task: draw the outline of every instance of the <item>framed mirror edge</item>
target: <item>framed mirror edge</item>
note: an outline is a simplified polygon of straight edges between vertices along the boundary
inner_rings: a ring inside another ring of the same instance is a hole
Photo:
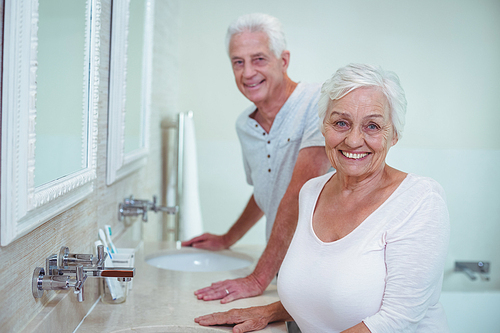
[[[86,40],[90,42],[85,48],[89,66],[87,81],[88,87],[84,96],[86,107],[82,109],[83,121],[83,134],[86,138],[87,153],[82,156],[86,161],[86,167],[79,171],[57,179],[35,188],[34,181],[36,135],[35,131],[36,109],[36,62],[38,14],[38,1],[24,0],[20,1],[7,1],[4,8],[5,13],[4,32],[3,82],[9,82],[2,87],[2,121],[1,206],[0,245],[5,246],[81,201],[93,191],[96,174],[98,115],[99,88],[100,20],[101,0],[87,0],[87,17]],[[6,110],[14,110],[17,112],[3,112]]]
[[[127,153],[124,152],[125,138],[126,71],[129,23],[129,9],[130,1],[113,2],[111,47],[110,58],[109,103],[108,108],[108,132],[107,155],[107,169],[106,182],[108,186],[138,170],[146,164],[149,148],[149,126],[151,110],[151,94],[154,18],[153,14],[154,0],[146,0],[143,55],[143,72],[141,80],[142,91],[141,96],[141,144],[139,148]]]
[[[1,241],[1,246],[5,246],[27,234],[43,224],[52,218],[69,209],[77,205],[93,192],[94,182],[92,181],[84,184],[63,195],[51,200],[50,205],[46,204],[41,206],[36,209],[29,212],[22,218],[17,221],[14,227],[11,227],[4,232],[3,224],[2,226]]]

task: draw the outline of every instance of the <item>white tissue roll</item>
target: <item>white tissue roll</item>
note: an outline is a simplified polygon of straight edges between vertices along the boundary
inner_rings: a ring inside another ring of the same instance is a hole
[[[182,207],[180,207],[181,212],[180,231],[180,236],[181,240],[185,240],[190,239],[203,233],[203,224],[202,220],[199,196],[198,177],[196,150],[196,142],[193,116],[185,116],[184,141],[184,155],[183,190]]]

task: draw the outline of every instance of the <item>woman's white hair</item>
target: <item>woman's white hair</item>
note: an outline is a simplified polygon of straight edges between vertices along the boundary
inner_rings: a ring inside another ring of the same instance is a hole
[[[246,31],[249,32],[265,32],[269,39],[269,48],[277,58],[281,57],[282,52],[286,50],[286,41],[282,25],[278,19],[270,15],[259,13],[255,13],[251,14],[247,14],[239,17],[229,25],[226,36],[226,49],[229,56],[229,47],[231,39],[233,35],[242,33]]]
[[[324,120],[328,110],[331,106],[332,101],[340,99],[352,91],[358,88],[369,87],[376,87],[380,89],[386,97],[389,103],[390,109],[391,120],[397,134],[398,140],[402,138],[405,121],[406,108],[407,104],[404,91],[400,84],[399,78],[394,72],[385,70],[381,68],[365,64],[350,64],[337,70],[335,74],[322,85],[321,94],[318,103],[318,113],[320,120],[320,127],[322,130]]]

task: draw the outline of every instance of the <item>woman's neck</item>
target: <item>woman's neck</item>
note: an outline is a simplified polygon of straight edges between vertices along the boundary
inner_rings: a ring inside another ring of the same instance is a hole
[[[335,174],[334,178],[332,178],[332,184],[334,191],[344,197],[355,195],[363,197],[369,195],[374,192],[392,185],[396,182],[399,184],[406,176],[406,174],[391,167],[385,164],[384,164],[383,168],[374,172],[364,176],[356,177],[345,175],[339,172]]]

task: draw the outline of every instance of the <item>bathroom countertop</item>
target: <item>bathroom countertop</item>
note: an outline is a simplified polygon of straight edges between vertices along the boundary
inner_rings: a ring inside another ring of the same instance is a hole
[[[232,271],[218,272],[184,272],[161,269],[147,264],[144,259],[151,255],[175,248],[174,244],[167,242],[159,243],[145,243],[136,254],[135,261],[136,272],[133,281],[133,287],[124,303],[118,304],[106,304],[99,300],[94,308],[78,328],[77,333],[98,332],[112,332],[133,328],[170,325],[179,326],[201,327],[193,321],[195,317],[215,312],[227,311],[233,308],[241,308],[269,304],[278,300],[275,281],[271,284],[261,296],[234,301],[228,304],[222,304],[218,301],[201,301],[194,296],[193,291],[208,286],[214,282],[246,276],[251,273],[263,249],[262,246],[241,245],[233,247],[233,250],[249,255],[255,259],[254,264],[246,268]],[[272,323],[259,332],[278,333],[286,333],[285,323]],[[225,332],[232,331],[232,326],[213,326],[212,328]]]

